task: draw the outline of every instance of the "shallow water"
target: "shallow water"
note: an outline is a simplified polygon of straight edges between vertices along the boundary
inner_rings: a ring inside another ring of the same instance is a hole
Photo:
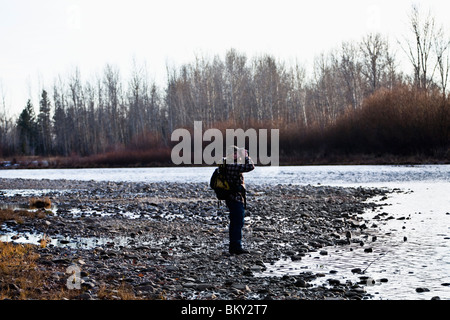
[[[102,237],[80,237],[74,238],[59,236],[57,237],[47,238],[46,247],[65,247],[83,249],[92,249],[96,247],[104,245],[121,246],[126,247],[131,240],[131,238],[125,237],[116,237],[112,238]],[[18,243],[39,245],[41,240],[45,235],[42,233],[22,233],[18,234],[9,230],[4,234],[0,235],[0,241],[6,242],[10,242],[12,241]]]
[[[450,240],[450,208],[449,187],[447,183],[415,183],[408,187],[413,192],[395,193],[389,196],[387,200],[376,200],[384,206],[374,211],[368,211],[363,215],[367,218],[371,218],[381,213],[386,213],[384,220],[373,220],[380,232],[372,232],[378,238],[374,241],[369,237],[361,247],[358,243],[353,243],[349,246],[327,247],[303,257],[301,261],[280,260],[273,265],[267,265],[267,270],[260,276],[272,276],[293,275],[307,271],[324,274],[324,277],[320,277],[314,282],[321,285],[326,284],[328,279],[336,279],[344,283],[348,281],[365,283],[366,292],[373,295],[373,299],[430,299],[438,295],[441,299],[450,299]],[[428,292],[418,293],[415,288],[428,288]],[[360,275],[351,271],[356,268],[360,268],[364,273]],[[319,253],[323,250],[327,251],[326,256]],[[372,252],[364,252],[367,248],[372,248]],[[368,277],[372,282],[360,277]]]
[[[406,192],[389,194],[387,199],[374,199],[384,205],[373,212],[369,211],[363,215],[368,219],[383,213],[381,220],[373,220],[377,225],[377,240],[373,242],[368,238],[362,248],[359,244],[344,246],[323,248],[328,255],[320,254],[320,250],[305,257],[300,261],[281,260],[272,265],[267,265],[267,270],[259,275],[272,276],[293,275],[307,271],[324,274],[314,282],[318,285],[325,285],[328,279],[356,282],[363,281],[367,292],[373,295],[373,299],[429,299],[438,295],[441,299],[450,299],[450,216],[450,165],[422,165],[420,166],[312,166],[290,167],[257,167],[253,172],[246,174],[246,182],[251,188],[251,184],[301,184],[364,187],[398,188]],[[103,181],[156,182],[209,182],[213,167],[197,167],[195,168],[152,168],[84,169],[0,170],[0,178],[97,180]],[[360,268],[365,274],[352,273],[353,268]],[[428,288],[428,292],[418,293],[415,288]],[[86,246],[94,245],[94,240],[88,239]],[[0,190],[4,192],[21,192],[21,190]],[[364,252],[368,248],[372,248],[372,252]],[[360,276],[368,277],[370,281]],[[32,196],[33,191],[28,190]]]

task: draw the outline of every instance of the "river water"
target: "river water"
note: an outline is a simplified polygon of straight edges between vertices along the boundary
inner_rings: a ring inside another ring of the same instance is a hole
[[[267,265],[267,270],[258,276],[274,276],[293,275],[307,271],[325,275],[317,280],[317,285],[325,285],[327,279],[356,282],[364,280],[367,284],[364,289],[376,299],[429,299],[436,297],[450,300],[450,165],[419,165],[417,166],[309,166],[257,167],[253,172],[246,174],[246,182],[251,189],[251,184],[301,184],[357,187],[398,188],[403,192],[390,193],[387,199],[369,199],[383,205],[379,208],[364,214],[367,219],[377,216],[390,217],[389,219],[374,220],[378,229],[377,240],[371,244],[372,252],[367,254],[358,244],[346,246],[324,248],[328,254],[312,253],[304,257],[299,261],[281,260],[272,265]],[[97,180],[105,181],[152,182],[199,182],[208,183],[213,167],[174,167],[168,168],[70,169],[0,170],[0,178]],[[365,271],[363,275],[351,272],[356,266]],[[424,292],[417,292],[417,288],[425,288]]]
[[[419,182],[450,182],[450,165],[393,166],[378,166],[293,166],[271,167],[256,167],[252,173],[246,175],[246,182],[251,183],[267,183],[271,184],[282,183],[303,184],[344,185],[353,186],[368,185],[372,186],[376,185],[399,184]],[[0,170],[0,178],[48,179],[91,180],[103,181],[160,182],[164,181],[171,182],[208,182],[214,168],[210,167],[163,167],[161,168],[127,168],[87,169],[24,169]]]

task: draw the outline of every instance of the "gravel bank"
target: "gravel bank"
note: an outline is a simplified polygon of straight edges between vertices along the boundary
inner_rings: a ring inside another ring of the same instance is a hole
[[[81,292],[77,299],[99,299],[99,290],[110,293],[108,299],[120,298],[113,294],[124,284],[131,289],[136,299],[277,299],[366,299],[364,285],[357,283],[333,281],[333,275],[326,275],[329,279],[327,286],[313,286],[310,281],[325,275],[302,271],[296,276],[271,277],[256,276],[268,265],[288,256],[291,260],[301,261],[302,257],[313,251],[325,251],[330,246],[345,246],[352,242],[364,243],[375,226],[364,218],[364,211],[376,207],[369,198],[386,194],[387,190],[341,187],[284,185],[272,186],[248,185],[248,202],[244,232],[244,245],[252,253],[238,256],[230,256],[227,251],[228,231],[228,215],[223,202],[220,206],[207,184],[127,183],[57,180],[0,179],[0,200],[4,207],[15,208],[26,207],[32,196],[49,197],[52,202],[51,214],[42,219],[29,219],[20,224],[8,220],[0,226],[0,235],[15,234],[18,241],[27,239],[31,242],[45,234],[53,240],[44,248],[40,248],[40,265],[49,271],[50,287],[65,284],[68,276],[63,270],[75,263],[81,271]]]

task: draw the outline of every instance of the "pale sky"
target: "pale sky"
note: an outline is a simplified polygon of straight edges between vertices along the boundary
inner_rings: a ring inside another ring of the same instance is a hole
[[[25,107],[28,97],[36,100],[44,87],[51,93],[54,81],[60,75],[64,79],[78,66],[83,79],[92,79],[102,71],[107,63],[117,66],[121,72],[123,82],[128,81],[127,76],[134,59],[139,63],[145,63],[150,77],[161,86],[165,85],[166,65],[177,67],[184,63],[193,62],[195,55],[209,57],[216,55],[223,57],[227,50],[233,48],[251,58],[260,54],[272,54],[276,58],[289,64],[296,61],[304,65],[312,63],[315,56],[337,47],[344,41],[358,41],[370,32],[379,32],[388,37],[393,44],[407,32],[408,16],[413,2],[432,12],[439,24],[449,28],[448,15],[450,11],[450,1],[442,0],[415,1],[407,0],[318,0],[310,1],[288,0],[164,0],[160,1],[146,0],[0,0],[0,112],[3,112],[3,100],[8,116],[15,116]],[[398,51],[398,58],[403,58],[402,53]]]

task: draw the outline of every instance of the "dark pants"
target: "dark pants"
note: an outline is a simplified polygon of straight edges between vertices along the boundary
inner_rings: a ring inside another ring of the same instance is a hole
[[[226,204],[230,212],[230,220],[229,233],[230,245],[229,250],[238,250],[242,248],[242,229],[244,225],[244,219],[245,213],[244,204],[240,202],[232,200],[226,200]]]

